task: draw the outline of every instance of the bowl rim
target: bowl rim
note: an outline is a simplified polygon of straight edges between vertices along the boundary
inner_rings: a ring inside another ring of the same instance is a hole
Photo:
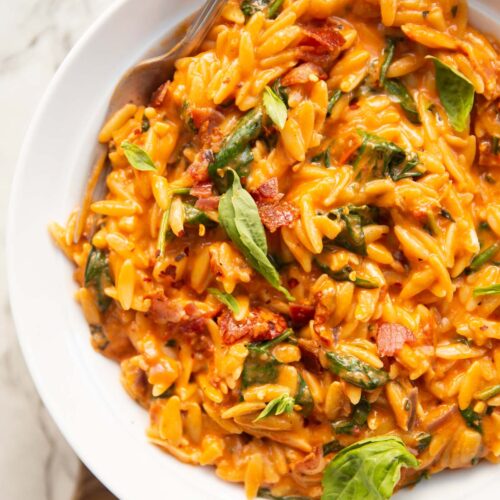
[[[81,460],[106,487],[120,498],[140,498],[139,491],[132,483],[141,481],[128,475],[123,476],[119,479],[114,469],[110,467],[103,467],[101,462],[96,459],[95,453],[89,453],[79,437],[77,430],[60,413],[38,367],[34,353],[30,348],[29,336],[23,333],[23,316],[22,297],[15,284],[16,257],[15,236],[17,228],[15,211],[19,198],[23,193],[22,182],[30,167],[29,160],[31,153],[30,147],[42,126],[47,106],[59,84],[63,81],[67,71],[84,53],[88,44],[116,15],[118,11],[138,0],[114,0],[88,28],[71,49],[55,73],[45,91],[32,118],[24,139],[12,182],[7,216],[6,239],[7,285],[11,308],[17,336],[32,379],[43,402],[62,434]],[[490,7],[489,3],[495,0],[471,0],[468,9],[473,10],[485,19],[490,18],[500,28],[500,10],[496,11]],[[224,494],[216,492],[216,496],[212,497],[212,492],[204,492],[205,498],[233,498],[233,494],[228,497],[224,488]],[[171,464],[172,468],[179,473],[179,478],[185,482],[187,475]],[[203,489],[192,483],[191,495],[195,490],[201,493]],[[177,499],[194,497],[178,493]],[[226,491],[228,495],[235,489],[231,487]],[[144,440],[149,447],[147,441],[144,435]]]

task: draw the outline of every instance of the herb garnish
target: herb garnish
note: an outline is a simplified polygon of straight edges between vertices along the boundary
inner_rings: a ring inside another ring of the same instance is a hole
[[[248,263],[270,283],[274,288],[283,293],[288,300],[294,300],[293,296],[280,282],[279,274],[267,257],[268,248],[264,228],[260,219],[257,205],[249,193],[242,187],[237,173],[233,169],[228,169],[227,175],[232,177],[231,186],[221,198],[219,204],[219,221],[229,237],[242,253]]]
[[[128,161],[133,168],[140,171],[151,171],[156,172],[157,170],[152,160],[146,151],[140,147],[135,144],[131,143],[127,141],[121,142],[121,147]]]

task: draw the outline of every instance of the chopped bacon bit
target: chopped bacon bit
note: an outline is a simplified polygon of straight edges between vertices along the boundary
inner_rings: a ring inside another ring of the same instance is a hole
[[[270,340],[280,335],[286,330],[287,326],[285,318],[264,308],[259,307],[251,309],[248,317],[241,321],[237,321],[227,308],[219,317],[218,322],[222,336],[223,342],[230,345],[245,337],[252,341],[259,341]]]
[[[306,325],[310,320],[314,318],[315,307],[311,305],[303,304],[291,303],[289,307],[290,309],[290,315],[292,322],[294,326],[299,327]]]
[[[161,85],[160,86],[153,94],[151,98],[151,106],[156,107],[161,107],[167,95],[169,90],[170,82],[167,81]]]
[[[301,84],[307,83],[311,81],[324,80],[327,78],[327,74],[321,67],[316,64],[312,62],[306,62],[295,67],[290,70],[283,78],[281,82],[283,86],[287,87],[292,85]]]
[[[288,202],[281,201],[277,203],[262,203],[258,204],[259,214],[263,223],[271,233],[275,232],[279,227],[291,225],[299,216],[299,211],[295,206]]]
[[[277,202],[284,196],[281,192],[280,194],[279,191],[278,181],[276,177],[271,178],[262,184],[255,190],[250,193],[257,203],[262,202]]]
[[[190,191],[190,195],[199,198],[207,198],[211,196],[212,194],[212,190],[213,186],[212,182],[205,182],[196,185],[192,187]]]
[[[161,292],[150,297],[151,301],[151,305],[148,314],[155,323],[162,325],[169,323],[179,323],[184,315],[184,311],[176,304],[171,301]]]
[[[345,44],[345,40],[341,33],[333,26],[322,26],[309,25],[301,27],[306,36],[306,38],[302,40],[301,44],[304,45],[315,46],[319,46],[326,49],[331,52],[339,51],[341,47]]]
[[[203,150],[196,155],[195,159],[191,165],[187,169],[188,173],[192,178],[196,184],[200,184],[209,181],[208,165],[213,161],[214,156],[212,150]]]
[[[270,232],[274,232],[280,227],[292,224],[299,214],[298,209],[288,202],[280,201],[284,195],[279,192],[278,181],[275,176],[259,186],[258,188],[250,193],[257,203],[261,220]]]
[[[195,208],[196,208],[203,211],[214,211],[218,209],[219,202],[220,198],[219,196],[211,196],[207,198],[201,198],[197,200],[195,204]]]
[[[205,123],[208,121],[209,127],[218,126],[224,119],[224,115],[220,112],[215,109],[206,107],[194,107],[189,109],[189,112],[193,121],[194,126],[198,129]]]
[[[311,24],[303,27],[303,31],[305,35],[298,48],[299,54],[299,58],[305,61],[314,63],[328,72],[336,58],[338,57],[341,48],[344,44],[345,40],[335,26],[319,26]]]
[[[411,343],[415,341],[416,339],[414,335],[409,329],[402,325],[395,323],[383,323],[378,327],[377,340],[378,353],[383,356],[394,356],[395,353],[401,349],[406,342]]]

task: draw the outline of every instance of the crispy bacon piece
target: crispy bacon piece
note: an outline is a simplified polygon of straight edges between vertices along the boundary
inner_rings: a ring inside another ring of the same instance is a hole
[[[331,52],[339,51],[344,44],[345,40],[341,33],[333,26],[323,25],[319,26],[312,24],[301,27],[306,36],[301,43],[302,45],[319,46]]]
[[[204,123],[208,123],[208,127],[210,128],[221,124],[224,119],[224,115],[220,112],[215,109],[206,107],[194,107],[189,110],[189,113],[193,121],[193,125],[198,129],[200,129]]]
[[[170,82],[168,81],[159,86],[158,88],[153,94],[151,98],[151,106],[156,107],[161,107],[168,93],[169,89]]]
[[[261,220],[270,232],[274,232],[280,227],[290,225],[299,215],[298,209],[289,202],[281,201],[283,194],[279,192],[277,177],[273,177],[261,185],[255,190],[250,193],[256,201],[258,207]]]
[[[198,199],[195,204],[195,208],[196,208],[203,211],[214,211],[218,209],[219,202],[220,198],[219,196],[210,196],[210,197]]]
[[[378,329],[377,338],[377,346],[379,354],[383,356],[394,356],[395,353],[401,349],[406,342],[411,343],[415,341],[416,339],[414,335],[409,329],[402,325],[395,323],[381,323]]]
[[[307,83],[311,81],[324,80],[327,78],[327,73],[318,65],[312,62],[306,62],[291,69],[283,78],[281,82],[283,86],[287,87],[288,86]]]
[[[329,26],[309,24],[302,27],[305,36],[298,47],[300,59],[305,61],[314,63],[319,66],[324,70],[328,72],[336,58],[338,57],[341,48],[345,42],[344,38],[334,25]]]
[[[203,182],[192,187],[190,191],[190,195],[199,198],[207,198],[211,196],[212,196],[212,192],[213,186],[212,182]]]
[[[248,317],[241,321],[237,321],[227,308],[219,317],[218,322],[222,336],[223,342],[230,345],[245,337],[252,341],[259,341],[270,340],[282,334],[287,329],[287,324],[284,317],[261,307],[257,307],[250,310]]]
[[[290,309],[290,316],[292,320],[293,325],[297,327],[301,327],[307,324],[310,320],[314,318],[315,308],[313,305],[291,303],[289,307]]]
[[[188,173],[192,178],[195,184],[201,184],[207,182],[209,179],[208,167],[214,157],[212,150],[202,150],[201,152],[197,153],[196,157],[187,170]]]
[[[289,202],[281,201],[277,203],[268,203],[258,204],[259,214],[263,224],[264,224],[271,233],[274,233],[279,227],[291,225],[299,216],[299,210]]]
[[[259,186],[258,188],[251,192],[252,197],[254,198],[257,203],[262,202],[276,202],[280,200],[284,195],[279,192],[278,180],[275,176]]]

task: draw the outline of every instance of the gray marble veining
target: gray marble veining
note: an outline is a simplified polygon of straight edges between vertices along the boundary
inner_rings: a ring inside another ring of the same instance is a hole
[[[78,459],[62,437],[46,411],[35,390],[18,346],[9,307],[6,285],[5,240],[5,226],[10,184],[24,134],[35,109],[53,74],[67,53],[84,31],[101,12],[111,4],[113,0],[18,0],[11,2],[0,0],[0,106],[3,118],[0,122],[0,444],[0,499],[5,500],[67,500],[71,498],[78,472]]]

